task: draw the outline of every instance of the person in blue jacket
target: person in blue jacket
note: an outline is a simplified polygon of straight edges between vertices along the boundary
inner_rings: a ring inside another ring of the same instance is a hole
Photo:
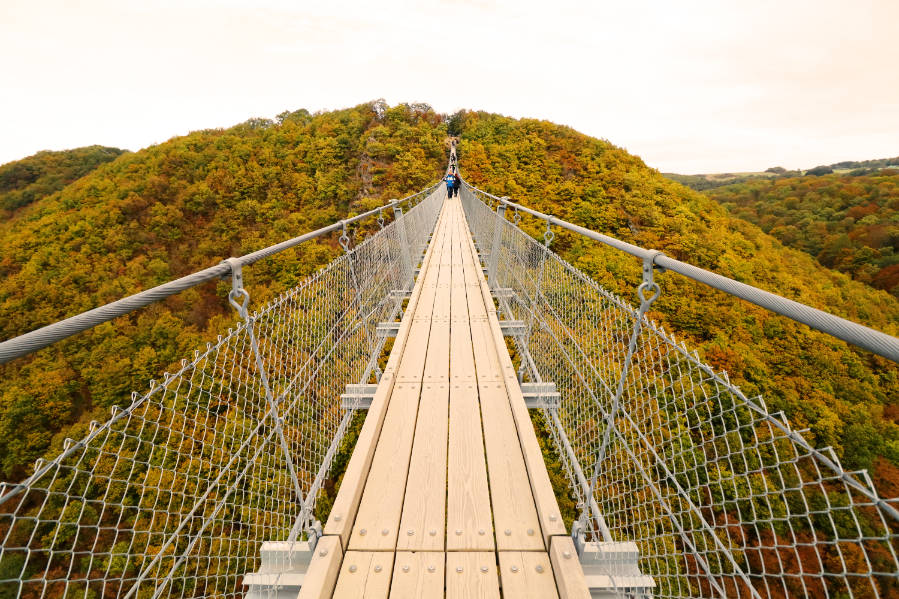
[[[457,182],[458,178],[453,172],[448,172],[444,178],[444,182],[446,183],[447,189],[448,198],[452,198],[454,194],[454,191],[459,187]]]

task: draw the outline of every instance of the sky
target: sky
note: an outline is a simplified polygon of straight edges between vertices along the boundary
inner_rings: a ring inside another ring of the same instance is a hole
[[[58,150],[97,144],[136,150],[199,129],[227,127],[254,117],[273,117],[286,110],[333,110],[383,98],[390,104],[424,102],[447,114],[463,108],[552,121],[623,147],[664,172],[695,173],[753,171],[775,166],[804,168],[841,161],[899,156],[899,0],[661,0],[445,1],[237,0],[0,0],[0,165],[45,149]]]

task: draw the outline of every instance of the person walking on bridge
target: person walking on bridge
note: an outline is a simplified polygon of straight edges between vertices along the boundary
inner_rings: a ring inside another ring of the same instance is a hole
[[[448,172],[443,180],[446,184],[448,198],[452,198],[455,190],[457,190],[460,183],[457,175],[452,172]]]

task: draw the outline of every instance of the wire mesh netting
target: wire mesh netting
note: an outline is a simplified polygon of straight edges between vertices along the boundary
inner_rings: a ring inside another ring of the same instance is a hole
[[[0,486],[0,597],[242,597],[241,576],[257,568],[261,542],[295,539],[309,528],[318,493],[353,411],[341,410],[339,397],[347,384],[365,382],[376,369],[383,342],[375,333],[377,322],[394,320],[400,311],[403,296],[392,291],[411,289],[414,268],[435,224],[446,191],[438,185],[412,209],[296,287],[289,290],[218,337],[143,394],[133,394],[129,407],[115,410],[106,423],[91,423],[90,434],[78,441],[67,440],[64,452],[49,462],[38,461],[34,474],[21,484]]]
[[[644,317],[636,328],[637,309],[597,284],[489,207],[494,198],[466,185],[461,195],[468,222],[492,278],[491,287],[512,289],[497,295],[504,318],[525,321],[526,333],[515,339],[526,380],[555,382],[562,399],[558,409],[542,409],[574,492],[590,515],[586,520],[587,541],[637,543],[641,571],[654,577],[654,587],[646,590],[658,597],[899,597],[899,516],[897,499],[880,499],[866,472],[845,472],[832,450],[816,450],[778,414],[769,414],[762,398],[747,398],[721,373],[715,372],[659,326]],[[637,332],[635,348],[620,394],[620,408],[611,416],[631,337]],[[620,591],[633,592],[625,578],[616,583]],[[598,462],[597,479],[590,498],[590,480]],[[605,427],[610,426],[609,442],[603,446]]]

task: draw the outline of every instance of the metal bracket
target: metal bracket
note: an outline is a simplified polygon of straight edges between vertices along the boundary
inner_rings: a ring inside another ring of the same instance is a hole
[[[561,394],[557,391],[556,384],[552,382],[527,382],[520,384],[526,407],[530,409],[542,408],[549,409],[558,409],[561,402]]]
[[[340,399],[342,409],[361,409],[365,410],[369,409],[374,398],[378,385],[376,384],[347,384],[345,393],[341,394]]]
[[[526,323],[522,320],[501,320],[499,323],[503,336],[520,336],[525,334],[527,329]]]
[[[401,323],[399,322],[382,322],[377,324],[376,329],[376,336],[383,338],[395,338],[398,334]]]
[[[585,524],[580,518],[572,523],[571,533],[571,537],[576,550],[579,557],[583,555],[585,544],[586,546],[585,531]]]
[[[394,300],[400,300],[410,298],[412,293],[410,290],[391,290],[390,294],[390,298]]]
[[[652,591],[656,586],[654,578],[641,572],[639,565],[640,552],[636,542],[590,542],[577,549],[587,585],[593,596],[616,596],[626,588],[629,597],[643,598],[652,596]]]
[[[514,290],[512,288],[504,287],[496,287],[492,292],[494,297],[498,299],[509,299],[515,296]]]

